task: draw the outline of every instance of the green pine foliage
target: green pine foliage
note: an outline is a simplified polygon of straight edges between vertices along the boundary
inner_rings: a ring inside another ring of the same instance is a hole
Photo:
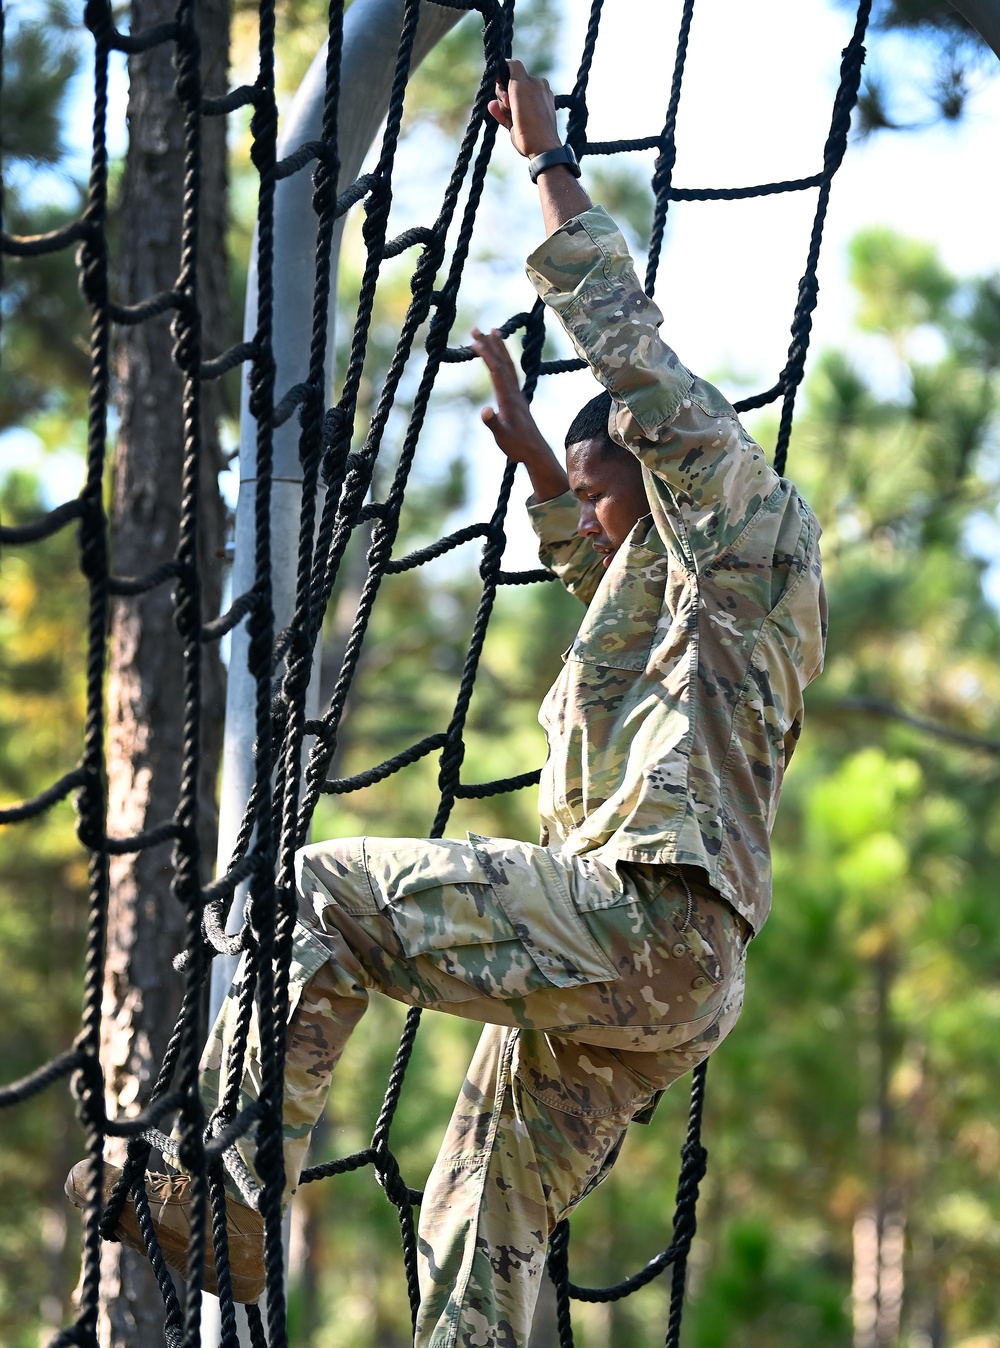
[[[828,670],[809,693],[806,731],[789,774],[775,837],[775,912],[751,950],[744,1017],[711,1063],[704,1139],[711,1153],[692,1258],[685,1335],[690,1348],[825,1348],[850,1342],[865,1220],[880,1212],[902,1227],[903,1281],[898,1344],[996,1348],[1000,1308],[1000,1091],[995,1064],[1000,1017],[1000,813],[1000,622],[971,540],[996,514],[1000,489],[997,434],[1000,283],[950,277],[928,246],[875,230],[858,237],[851,254],[862,336],[851,354],[829,352],[815,362],[792,445],[789,468],[822,519],[831,610]],[[77,760],[82,732],[84,592],[72,530],[39,545],[6,551],[0,562],[0,780],[4,802],[33,795]],[[0,1081],[12,1081],[70,1043],[79,1024],[86,865],[68,802],[39,821],[0,833]],[[386,578],[366,641],[331,776],[350,776],[449,723],[481,589],[478,540],[429,566]],[[294,1204],[290,1334],[298,1348],[402,1348],[409,1326],[395,1212],[366,1171],[304,1187]],[[28,1348],[66,1317],[80,1226],[61,1198],[62,1179],[80,1146],[64,1082],[0,1118],[0,1340]],[[463,781],[479,782],[539,767],[546,749],[535,715],[582,612],[555,584],[501,590],[469,711]],[[0,427],[25,423],[51,448],[81,444],[86,336],[71,267],[53,262],[9,265]],[[687,1101],[683,1083],[667,1096],[650,1126],[633,1129],[616,1172],[575,1217],[570,1270],[577,1281],[603,1285],[633,1271],[667,1244]],[[483,478],[499,477],[476,422],[484,388],[455,392],[435,428],[447,447],[416,470],[394,553],[425,545],[461,519]],[[424,1182],[478,1031],[459,1020],[426,1015],[392,1137],[409,1183]],[[371,1140],[404,1011],[376,998],[340,1066],[313,1161],[359,1149]],[[431,755],[375,787],[320,801],[313,834],[426,834],[437,806],[437,755]],[[642,1348],[663,1339],[667,1294],[663,1279],[624,1302],[574,1310],[579,1348]],[[435,55],[451,84],[430,64],[407,115],[450,131],[476,80],[466,24]],[[447,830],[535,838],[534,793],[457,803]],[[371,409],[409,293],[403,257],[376,320],[357,425]],[[365,548],[360,538],[345,563],[326,631],[326,692],[354,616]],[[54,99],[71,73],[63,48],[20,56],[8,31],[5,113],[17,69],[35,70]],[[292,6],[284,16],[288,80],[314,48],[322,7]],[[4,118],[39,135],[5,154],[34,167],[57,162],[59,121]],[[42,507],[37,483],[14,476],[0,494],[4,523],[33,518]],[[7,187],[8,227],[46,228],[59,218]],[[606,180],[638,235],[649,226],[631,183]],[[341,296],[344,331],[360,270],[349,224]],[[415,384],[408,374],[386,456],[391,459]],[[537,6],[538,43],[548,43],[549,5]]]
[[[71,803],[66,802],[34,820],[0,830],[0,1078],[5,1084],[26,1075],[69,1046],[78,1030],[82,992],[81,953],[86,914],[87,856],[77,840]],[[5,550],[0,562],[0,797],[5,803],[31,797],[75,765],[82,750],[85,588],[79,570],[79,549],[71,530],[30,548]],[[19,1348],[38,1343],[39,1325],[59,1326],[76,1274],[78,1224],[67,1214],[61,1180],[83,1142],[64,1083],[58,1084],[26,1104],[0,1114],[0,1339]],[[42,511],[37,485],[26,475],[11,475],[0,489],[0,514],[5,524],[26,523]]]
[[[83,748],[86,597],[75,530],[68,528],[42,543],[0,554],[0,798],[5,804],[32,797],[76,764]],[[79,1028],[82,987],[81,953],[86,919],[87,856],[77,839],[71,800],[35,819],[0,831],[0,1080],[5,1084],[26,1075],[69,1046]],[[0,1113],[0,1340],[20,1348],[33,1347],[64,1321],[78,1268],[78,1225],[66,1209],[61,1177],[79,1154],[82,1138],[64,1082],[24,1106]],[[3,325],[0,334],[0,435],[15,426],[27,430],[40,451],[57,451],[60,469],[71,464],[85,437],[86,388],[89,365],[85,311],[71,251],[30,259],[4,259]],[[59,227],[79,212],[80,188],[67,167],[64,123],[66,102],[79,59],[67,10],[54,0],[28,15],[21,11],[6,16],[3,89],[4,229],[16,233],[40,233]],[[0,518],[6,526],[33,522],[51,503],[31,472],[7,472],[0,483]]]

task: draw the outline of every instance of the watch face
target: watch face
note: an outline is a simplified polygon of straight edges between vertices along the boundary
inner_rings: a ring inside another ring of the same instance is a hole
[[[575,154],[568,144],[543,152],[529,161],[529,172],[532,182],[536,182],[540,173],[559,164],[565,164],[574,172],[574,176],[579,176],[579,169]]]

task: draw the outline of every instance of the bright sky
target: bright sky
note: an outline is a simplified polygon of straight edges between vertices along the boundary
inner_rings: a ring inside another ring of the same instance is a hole
[[[984,80],[957,125],[934,121],[922,91],[932,79],[925,52],[914,42],[869,31],[867,68],[884,74],[899,100],[893,104],[904,121],[921,123],[924,129],[880,133],[864,142],[852,140],[833,187],[821,258],[819,303],[814,318],[811,352],[852,343],[863,362],[872,350],[851,333],[853,301],[847,278],[846,244],[860,228],[877,223],[934,243],[947,267],[960,276],[1000,270],[1000,236],[996,224],[996,166],[1000,159],[1000,79]],[[677,124],[676,187],[729,186],[808,176],[820,169],[842,51],[854,30],[851,9],[823,0],[697,0]],[[665,334],[689,367],[713,376],[743,376],[754,391],[770,386],[785,362],[790,320],[805,259],[817,193],[812,191],[734,203],[673,203],[656,295],[666,315]],[[588,136],[594,140],[649,134],[661,127],[669,92],[680,0],[614,0],[607,8],[590,86]],[[574,62],[581,48],[589,5],[568,3],[567,55]],[[978,552],[1000,560],[1000,529],[995,521],[981,521],[972,540]],[[1000,604],[1000,564],[994,562],[989,591]],[[571,87],[572,68],[553,77],[555,88]],[[538,415],[543,421],[551,393],[542,387]],[[549,431],[565,421],[561,408]]]
[[[700,0],[695,9],[677,128],[676,186],[726,186],[805,176],[820,170],[842,49],[852,35],[854,14],[824,0]],[[971,103],[959,125],[940,124],[918,132],[881,133],[866,143],[852,143],[835,182],[825,236],[814,340],[820,346],[843,342],[850,324],[850,297],[846,286],[845,246],[857,229],[876,222],[937,243],[947,266],[963,274],[1000,268],[1000,236],[996,230],[995,169],[1000,153],[1000,85],[999,78]],[[804,260],[816,192],[737,203],[675,203],[663,278],[684,328],[685,362],[701,370],[723,366],[760,371],[769,383],[784,361],[789,316]],[[615,0],[592,77],[591,139],[640,134],[662,122],[680,5],[659,0]],[[884,69],[903,94],[916,92],[929,72],[916,45],[870,31],[867,43],[869,68]],[[582,27],[585,6],[570,6],[571,24]],[[620,86],[626,71],[627,97],[601,97]],[[926,118],[927,104],[909,110]],[[575,34],[568,49],[579,50],[580,36]]]
[[[820,168],[841,53],[855,21],[850,9],[822,0],[697,0],[677,129],[676,186],[723,186],[810,175]],[[790,321],[817,194],[812,191],[740,203],[673,203],[657,289],[669,339],[687,364],[739,394],[738,377],[754,390],[772,385],[785,360]],[[957,125],[940,123],[851,143],[834,186],[820,269],[821,290],[811,350],[849,343],[853,302],[846,281],[846,244],[860,227],[878,223],[935,243],[949,269],[965,275],[1000,269],[1000,237],[996,228],[995,185],[1000,139],[1000,78],[984,84]],[[680,0],[608,0],[590,88],[590,139],[649,134],[661,128],[669,92]],[[467,291],[483,323],[496,322],[531,303],[520,260],[538,236],[537,204],[522,167],[501,143],[497,159],[507,159],[502,218],[495,223],[495,251],[504,261]],[[905,120],[930,121],[928,106],[918,95],[929,80],[926,58],[917,45],[872,31],[868,38],[869,68],[884,71],[892,87],[911,99]],[[589,393],[582,376],[543,382],[536,405],[537,418],[556,443],[570,411]],[[564,0],[566,69],[553,73],[552,82],[559,91],[571,87],[589,9],[581,0]],[[995,521],[977,530],[976,547],[1000,559],[1000,532]],[[5,461],[37,459],[29,438],[4,438]],[[111,118],[123,124],[125,81],[117,63]],[[68,464],[49,458],[45,473],[62,499]],[[422,162],[412,189],[426,215],[428,183]],[[90,112],[72,119],[85,142]],[[1000,603],[1000,573],[991,584]],[[84,81],[80,104],[91,97]],[[858,345],[863,360],[872,350]]]

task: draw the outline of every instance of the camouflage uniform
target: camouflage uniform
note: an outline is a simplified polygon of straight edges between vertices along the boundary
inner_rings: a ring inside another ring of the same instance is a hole
[[[802,728],[802,689],[822,668],[826,616],[815,518],[790,483],[778,477],[717,389],[690,374],[659,337],[660,312],[641,290],[623,240],[612,220],[599,206],[568,222],[528,259],[529,276],[614,399],[609,432],[640,459],[650,510],[604,571],[591,545],[576,533],[577,505],[571,494],[530,507],[545,562],[590,608],[540,715],[551,749],[539,793],[542,823],[566,850],[644,862],[693,865],[705,870],[713,886],[758,930],[769,912],[771,880],[769,837],[785,767]]]
[[[695,873],[678,875],[661,866],[606,864],[601,858],[566,855],[528,843],[471,836],[469,841],[363,838],[308,846],[297,857],[301,920],[296,928],[285,1073],[284,1158],[290,1198],[340,1055],[374,988],[404,1002],[487,1023],[426,1190],[419,1221],[421,1304],[415,1343],[431,1348],[524,1348],[551,1229],[611,1168],[630,1119],[652,1108],[659,1093],[711,1051],[736,1020],[742,1001],[745,930],[736,913]],[[221,1011],[201,1065],[205,1108],[217,1108],[237,1002],[230,996]],[[256,1025],[248,1049],[241,1108],[257,1098],[262,1078]],[[241,1159],[254,1174],[252,1136],[237,1144]]]
[[[530,507],[544,562],[590,607],[540,715],[551,746],[540,793],[543,846],[473,836],[460,840],[349,839],[310,846],[299,855],[300,920],[296,932],[285,1084],[285,1163],[290,1197],[341,1051],[373,988],[401,1001],[485,1022],[484,1032],[427,1187],[418,1229],[422,1298],[415,1343],[426,1348],[525,1348],[550,1230],[611,1168],[630,1120],[648,1118],[661,1091],[706,1056],[734,1024],[742,1002],[744,945],[766,916],[770,886],[768,838],[783,770],[801,727],[801,688],[821,667],[823,619],[816,522],[790,485],[777,478],[717,391],[688,374],[656,334],[660,313],[642,293],[623,242],[607,214],[597,208],[569,222],[529,259],[529,275],[615,398],[611,431],[641,459],[651,511],[606,569],[576,529],[577,505],[571,494]],[[202,1063],[205,1103],[216,1107],[236,1000],[223,1007]],[[243,1084],[246,1104],[259,1090],[259,1047],[252,1036]],[[239,1154],[253,1170],[253,1139],[244,1139]]]

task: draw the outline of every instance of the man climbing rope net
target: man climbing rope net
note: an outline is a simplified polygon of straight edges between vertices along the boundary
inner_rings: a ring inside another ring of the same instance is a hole
[[[402,1002],[482,1021],[485,1027],[422,1202],[418,1237],[421,1296],[415,1339],[422,1348],[524,1348],[551,1230],[610,1171],[631,1120],[647,1121],[662,1090],[704,1058],[728,1033],[741,1010],[745,946],[766,918],[770,902],[769,838],[784,769],[801,730],[803,688],[822,666],[825,614],[815,520],[790,483],[778,477],[718,391],[690,374],[657,334],[662,315],[642,291],[619,231],[582,189],[573,154],[561,145],[550,87],[514,60],[491,108],[537,182],[548,240],[528,259],[528,275],[605,388],[569,426],[565,472],[537,430],[499,335],[474,333],[473,347],[490,369],[498,405],[482,415],[502,451],[527,468],[534,494],[528,505],[544,562],[588,610],[541,713],[550,748],[540,787],[541,845],[469,835],[468,841],[357,838],[310,845],[298,857],[300,909],[293,954],[283,1122],[286,1203],[291,1200],[335,1065],[374,988]],[[229,1199],[229,1246],[235,1299],[254,1301],[264,1288],[263,1222],[233,1183]],[[154,1225],[168,1264],[186,1267],[191,1182],[177,1176],[147,1176]],[[205,1050],[200,1085],[208,1110],[219,1107],[236,1019],[239,974]],[[260,1048],[251,1032],[241,1106],[258,1098]],[[253,1134],[236,1142],[244,1183],[255,1180]],[[144,1250],[131,1204],[125,1204],[116,1234]],[[66,1184],[82,1206],[89,1170],[81,1162]],[[105,1168],[106,1194],[120,1172]],[[205,1286],[216,1288],[211,1252]]]

